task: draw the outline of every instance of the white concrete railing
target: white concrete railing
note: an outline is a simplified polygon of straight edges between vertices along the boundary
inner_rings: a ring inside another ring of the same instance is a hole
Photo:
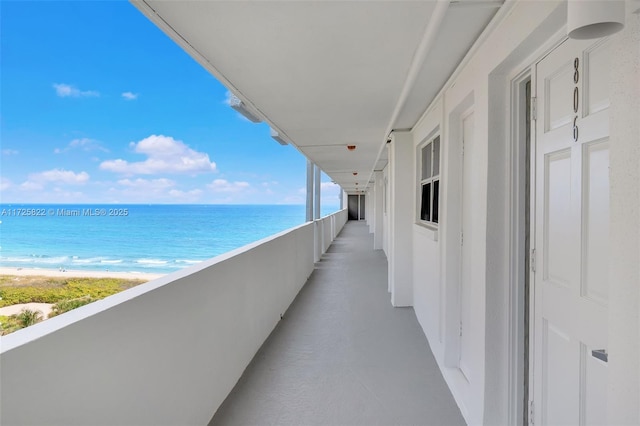
[[[348,218],[347,210],[342,210],[335,213],[316,220],[314,222],[314,235],[315,241],[314,258],[315,262],[318,262],[323,254],[324,254],[346,222]]]
[[[255,354],[274,328],[314,269],[314,223],[309,222],[199,264],[144,284],[6,336],[0,339],[0,425],[32,424],[43,425],[187,425],[206,424],[232,389]],[[323,225],[334,224],[332,236],[336,236],[346,220],[346,210],[322,219]]]

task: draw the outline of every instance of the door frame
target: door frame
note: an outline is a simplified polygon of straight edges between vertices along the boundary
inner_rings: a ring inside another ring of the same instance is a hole
[[[535,211],[536,129],[534,116],[531,120],[529,156],[529,228],[525,229],[525,200],[526,158],[520,145],[524,139],[523,117],[526,113],[525,94],[522,86],[530,79],[532,103],[537,94],[536,65],[566,40],[566,26],[563,26],[516,66],[512,67],[505,80],[506,101],[509,105],[507,115],[508,131],[508,161],[510,184],[508,191],[508,236],[509,240],[508,277],[509,281],[508,296],[508,412],[509,424],[532,425],[534,373],[534,323],[535,277],[534,253],[535,245]],[[525,275],[528,275],[529,285],[528,296],[524,292]],[[525,253],[527,230],[529,238],[529,250]],[[533,116],[535,106],[531,104],[531,112]],[[528,311],[528,317],[525,321],[525,315]]]
[[[535,161],[535,123],[533,115],[534,105],[526,105],[530,102],[534,103],[535,87],[533,65],[529,65],[510,81],[510,167],[511,197],[509,217],[509,283],[509,353],[508,357],[509,363],[509,419],[512,424],[529,424],[530,378],[530,329],[526,326],[531,323],[532,291],[527,291],[526,286],[527,279],[530,290],[533,277],[530,262],[533,247],[532,240],[535,210],[533,205]],[[526,146],[526,125],[528,119],[530,124],[528,153]],[[526,82],[530,82],[531,100],[527,99]],[[527,180],[527,167],[530,172]],[[531,117],[527,117],[530,108]]]

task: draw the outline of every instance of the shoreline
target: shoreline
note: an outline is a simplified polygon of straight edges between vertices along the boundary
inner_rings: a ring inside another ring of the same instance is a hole
[[[62,277],[83,278],[111,278],[134,279],[140,279],[150,281],[164,276],[168,274],[138,272],[98,271],[86,270],[67,270],[61,271],[57,269],[26,268],[10,267],[0,267],[0,275],[23,276],[37,276],[54,277],[58,278]]]

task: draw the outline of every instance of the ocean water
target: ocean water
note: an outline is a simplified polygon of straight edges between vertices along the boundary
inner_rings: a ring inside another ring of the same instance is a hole
[[[297,205],[34,205],[0,204],[0,267],[13,267],[105,271],[168,273],[181,269],[303,223],[305,219],[305,206]],[[335,211],[336,207],[323,207],[322,217]]]

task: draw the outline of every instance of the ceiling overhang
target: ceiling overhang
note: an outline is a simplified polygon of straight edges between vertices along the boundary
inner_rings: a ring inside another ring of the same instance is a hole
[[[133,4],[207,69],[247,107],[270,125],[281,138],[295,146],[349,193],[366,189],[373,171],[383,169],[387,163],[385,146],[390,130],[412,128],[438,93],[503,2],[497,1],[469,0],[455,1],[295,1],[133,0]],[[346,145],[355,145],[356,149],[348,150]]]

